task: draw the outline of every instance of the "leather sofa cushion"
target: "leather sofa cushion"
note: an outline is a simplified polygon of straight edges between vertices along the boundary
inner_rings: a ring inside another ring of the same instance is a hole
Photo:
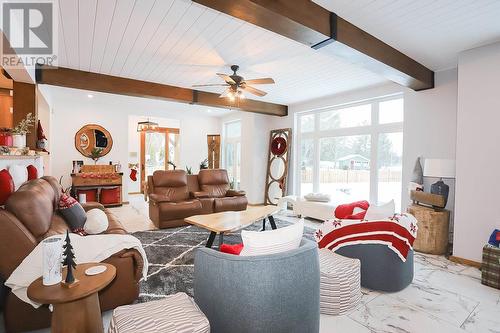
[[[32,233],[35,238],[39,238],[49,230],[54,210],[54,199],[56,195],[52,186],[47,182],[41,179],[37,179],[26,183],[10,196],[5,205],[6,209],[16,216],[25,227]]]
[[[218,197],[218,198],[226,196],[226,194],[230,187],[229,183],[229,179],[226,170],[222,169],[210,169],[206,170],[200,170],[198,177],[199,182],[201,191],[207,192],[211,197]]]
[[[160,170],[153,173],[153,182],[155,187],[180,187],[187,186],[187,173],[183,170],[173,170],[166,172]]]
[[[246,197],[240,196],[236,197],[232,197],[216,198],[214,200],[214,212],[233,211],[238,211],[245,210],[248,202]]]
[[[159,203],[160,217],[161,220],[165,220],[182,219],[191,216],[201,214],[202,208],[201,202],[198,200],[192,200],[194,201],[172,202],[165,202]]]

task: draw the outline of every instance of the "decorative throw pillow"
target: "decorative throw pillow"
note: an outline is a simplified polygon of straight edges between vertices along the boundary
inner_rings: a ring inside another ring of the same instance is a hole
[[[370,205],[367,210],[365,217],[365,219],[369,221],[378,220],[383,220],[388,219],[388,218],[393,216],[395,212],[395,205],[394,200],[391,200],[391,201],[379,206],[374,205]]]
[[[304,197],[307,201],[322,202],[329,202],[330,200],[330,196],[329,194],[317,193],[310,193],[304,196]]]
[[[15,188],[13,180],[9,172],[5,169],[4,169],[0,171],[0,206],[5,204],[10,195],[14,192]]]
[[[364,214],[370,205],[368,201],[364,200],[362,201],[358,201],[346,204],[338,205],[335,210],[334,214],[336,218],[341,219],[364,219]],[[360,211],[353,211],[357,208],[362,210]],[[361,216],[361,218],[355,218]]]
[[[25,182],[28,180],[28,172],[25,166],[19,165],[11,165],[9,168],[9,172],[13,180],[15,189],[16,190]]]
[[[88,234],[99,234],[107,230],[109,225],[108,219],[105,213],[100,209],[96,208],[88,211],[87,214],[87,218],[83,230]]]
[[[243,243],[240,243],[236,244],[221,244],[219,251],[221,252],[229,254],[238,255],[240,254],[243,248]]]
[[[37,168],[33,165],[29,165],[26,167],[28,175],[28,180],[38,179],[38,172]]]
[[[248,231],[244,230],[240,233],[243,241],[243,249],[239,255],[244,256],[266,255],[270,254],[283,252],[295,249],[299,247],[302,239],[304,226],[304,221],[302,218],[300,221],[289,226],[273,230],[263,231],[259,232],[255,231]]]
[[[87,217],[85,211],[81,205],[73,198],[67,194],[63,193],[60,198],[59,205],[59,211],[66,223],[72,231],[83,228],[85,224]]]

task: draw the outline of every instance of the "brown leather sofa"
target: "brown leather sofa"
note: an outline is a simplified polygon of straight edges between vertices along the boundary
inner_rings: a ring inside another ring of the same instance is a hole
[[[195,215],[206,214],[225,211],[237,211],[246,210],[248,202],[244,191],[235,191],[230,189],[229,180],[226,169],[207,169],[202,171],[197,175],[189,175],[183,170],[155,171],[152,176],[148,176],[149,210],[150,218],[158,228],[168,228],[186,225],[184,218]]]
[[[24,183],[7,201],[4,208],[0,209],[0,280],[6,280],[14,270],[39,242],[52,235],[65,233],[67,229],[66,223],[56,210],[61,192],[61,187],[54,177],[45,177]],[[143,259],[136,250],[123,250],[104,261],[115,266],[117,270],[116,277],[113,282],[99,293],[101,310],[106,311],[121,305],[132,303],[137,297],[139,292],[138,283],[142,275]],[[46,305],[36,309],[19,299],[7,287],[4,303],[4,317],[6,332],[19,332],[50,327],[51,313]],[[98,203],[90,203],[84,206],[85,209],[98,208],[103,210],[109,218],[109,229],[104,233],[127,234],[122,226],[111,213]]]

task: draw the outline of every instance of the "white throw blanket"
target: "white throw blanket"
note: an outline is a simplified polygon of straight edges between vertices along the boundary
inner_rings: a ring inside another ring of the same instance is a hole
[[[148,264],[147,257],[140,241],[136,238],[130,235],[113,234],[80,236],[76,234],[70,233],[70,239],[74,250],[76,263],[100,262],[108,258],[119,251],[126,249],[135,249],[140,253],[144,261],[143,272],[143,278],[147,279]],[[36,308],[40,307],[41,305],[30,300],[27,295],[27,290],[29,285],[43,274],[43,259],[42,255],[43,251],[43,245],[41,241],[13,272],[5,283],[7,287],[11,288],[12,292],[20,299]],[[61,235],[49,237],[61,237]]]

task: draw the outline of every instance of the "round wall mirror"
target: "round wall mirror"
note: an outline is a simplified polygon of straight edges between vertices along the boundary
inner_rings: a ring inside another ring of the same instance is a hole
[[[109,153],[112,147],[113,143],[112,137],[108,131],[103,127],[99,125],[93,124],[88,124],[83,127],[76,133],[75,138],[75,147],[80,153],[86,157],[93,158],[94,154],[98,151],[100,157],[104,156]]]

